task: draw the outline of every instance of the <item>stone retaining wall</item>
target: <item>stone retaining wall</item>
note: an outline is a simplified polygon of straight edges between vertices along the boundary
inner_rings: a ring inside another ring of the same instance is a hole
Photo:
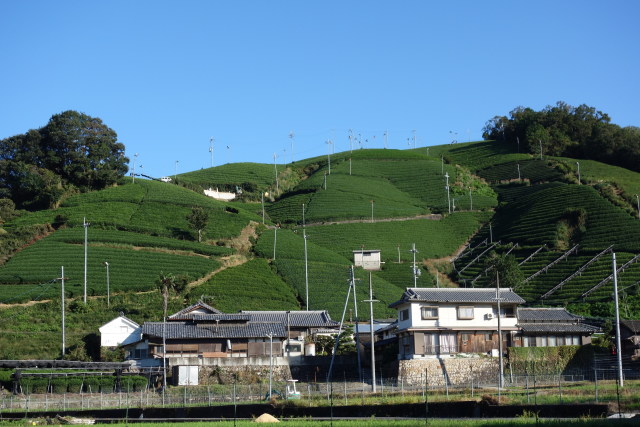
[[[470,384],[473,378],[474,384],[483,383],[497,383],[498,369],[499,363],[497,358],[483,357],[475,358],[432,358],[405,360],[400,360],[396,362],[398,381],[402,381],[406,384],[411,385],[419,385],[425,383],[425,372],[428,376],[428,381],[430,385],[439,386],[443,386],[446,380],[448,385],[457,385]]]

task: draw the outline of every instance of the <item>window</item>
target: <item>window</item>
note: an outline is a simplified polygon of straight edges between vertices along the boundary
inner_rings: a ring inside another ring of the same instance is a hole
[[[580,336],[574,335],[575,336],[567,337],[572,339],[571,345],[580,345]]]
[[[462,344],[467,344],[469,340],[470,334],[468,333],[462,333],[461,336],[461,341],[464,343]]]
[[[501,318],[514,317],[514,308],[512,307],[501,307],[500,310],[500,316]],[[494,315],[497,315],[497,308],[494,308],[493,311]]]
[[[536,336],[536,347],[546,347],[547,345],[547,337],[545,336]]]
[[[548,339],[548,345],[549,347],[553,347],[557,346],[557,341],[556,336],[549,336]]]
[[[474,318],[474,308],[471,306],[459,306],[457,311],[458,313],[458,319],[463,320],[470,320]]]
[[[143,359],[147,357],[147,350],[145,349],[135,349],[133,353],[133,358],[136,359]]]
[[[492,341],[493,339],[493,333],[491,332],[487,332],[483,335],[485,336],[485,341]]]
[[[421,310],[421,316],[422,320],[433,319],[437,319],[438,317],[438,308],[436,307],[422,307]]]
[[[400,318],[400,321],[408,320],[409,318],[409,309],[403,309],[405,310],[401,310],[399,314]]]

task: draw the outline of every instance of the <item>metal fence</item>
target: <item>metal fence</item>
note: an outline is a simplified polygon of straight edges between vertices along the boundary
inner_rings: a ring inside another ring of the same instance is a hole
[[[423,376],[421,381],[406,381],[402,378],[392,378],[378,377],[374,393],[371,380],[352,378],[343,373],[331,383],[321,382],[297,383],[297,390],[300,394],[301,405],[336,404],[360,404],[369,399],[382,399],[386,402],[405,399],[437,401],[442,400],[471,400],[489,396],[499,401],[523,403],[532,403],[541,399],[548,403],[567,403],[571,402],[588,403],[612,400],[614,391],[620,395],[616,369],[594,369],[566,374],[544,374],[534,375],[505,372],[502,388],[498,386],[498,373],[493,381],[481,381],[471,378],[467,381],[452,383],[443,375],[442,381],[434,381],[434,375]],[[240,383],[177,387],[170,387],[165,390],[148,388],[138,391],[61,393],[2,394],[0,398],[0,409],[2,413],[14,411],[37,411],[120,408],[209,406],[237,403],[259,403],[274,399],[287,399],[286,382],[274,381],[270,397],[268,381],[252,383]],[[629,397],[640,394],[640,373],[636,370],[624,370],[625,380],[631,380],[627,387]]]

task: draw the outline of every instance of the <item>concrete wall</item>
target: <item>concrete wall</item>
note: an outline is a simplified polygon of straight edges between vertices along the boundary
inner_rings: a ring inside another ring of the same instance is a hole
[[[477,358],[441,358],[402,360],[395,362],[395,367],[398,377],[398,381],[404,381],[405,384],[412,385],[425,385],[425,371],[428,376],[428,381],[430,386],[443,386],[447,380],[449,385],[470,385],[472,377],[475,384],[484,383],[496,383],[498,376],[498,358],[479,357]]]

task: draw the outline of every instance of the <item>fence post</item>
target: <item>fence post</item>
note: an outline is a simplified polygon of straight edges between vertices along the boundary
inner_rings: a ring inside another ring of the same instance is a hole
[[[529,372],[525,373],[525,381],[527,400],[527,404],[530,404],[530,400],[529,385],[529,380],[528,373]]]

